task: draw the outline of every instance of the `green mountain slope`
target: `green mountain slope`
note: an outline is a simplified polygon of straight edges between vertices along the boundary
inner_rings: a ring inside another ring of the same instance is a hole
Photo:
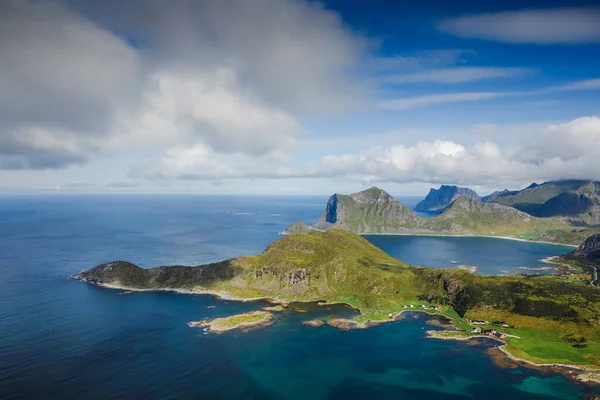
[[[569,217],[573,223],[583,225],[600,225],[600,182],[577,180],[564,180],[544,183],[540,185],[532,186],[517,192],[507,192],[489,200],[496,203],[510,206],[538,217],[547,217],[560,216]]]
[[[419,217],[383,190],[374,187],[365,191],[347,195],[335,194],[329,199],[325,210],[317,222],[310,227],[315,231],[324,231],[335,227],[362,234],[399,234],[412,235],[416,234],[435,235],[479,235],[504,236],[535,240],[545,239],[549,241],[578,244],[591,234],[587,231],[575,234],[569,220],[564,218],[538,218],[511,207],[461,196],[456,199],[437,216],[430,218]],[[547,234],[553,232],[552,236]]]

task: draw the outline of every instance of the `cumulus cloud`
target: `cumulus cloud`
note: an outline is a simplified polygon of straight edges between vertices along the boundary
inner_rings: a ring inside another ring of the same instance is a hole
[[[0,121],[0,168],[58,168],[70,163],[85,161],[98,147],[116,109],[130,102],[138,81],[140,66],[138,56],[124,41],[87,20],[77,16],[56,4],[13,1],[0,4]]]
[[[297,116],[342,112],[361,104],[366,93],[360,83],[351,80],[353,70],[369,44],[345,27],[338,15],[317,4],[290,0],[223,1],[211,0],[166,2],[150,0],[141,9],[137,1],[102,3],[102,18],[89,19],[84,15],[99,13],[94,4],[78,5],[77,12],[57,3],[16,0],[0,5],[0,119],[0,169],[29,169],[60,168],[114,151],[142,151],[146,154],[164,153],[147,164],[162,165],[181,149],[205,149],[218,163],[230,156],[256,163],[290,151],[303,131]]]
[[[192,146],[197,143],[221,153],[239,152],[254,155],[262,155],[271,151],[288,150],[294,146],[296,136],[301,133],[302,129],[294,117],[276,106],[270,106],[240,87],[235,71],[227,68],[215,68],[214,70],[160,71],[153,75],[139,107],[134,113],[121,115],[119,129],[130,141],[142,140],[148,143],[179,145],[185,143]]]
[[[374,147],[359,153],[325,156],[305,168],[289,168],[287,154],[271,154],[258,158],[237,153],[217,157],[210,148],[199,146],[188,148],[171,149],[158,164],[139,165],[132,173],[132,177],[148,177],[159,181],[175,179],[188,180],[220,180],[242,178],[345,178],[366,182],[405,182],[451,183],[470,185],[520,185],[529,181],[575,178],[600,180],[600,171],[597,167],[600,150],[594,144],[600,141],[600,117],[584,117],[563,124],[551,125],[532,134],[529,141],[519,146],[502,146],[490,139],[469,145],[447,140],[436,140],[429,142],[420,142],[412,146],[398,144],[387,147]],[[503,133],[503,126],[476,126],[478,130]]]
[[[450,141],[438,140],[431,142],[422,142],[410,147],[398,145],[387,148],[376,147],[359,154],[350,154],[324,157],[313,168],[309,174],[327,176],[355,175],[365,177],[372,181],[397,182],[401,183],[417,181],[436,183],[477,184],[486,185],[495,184],[519,184],[527,181],[575,178],[600,180],[600,171],[597,160],[600,156],[600,148],[594,144],[600,142],[600,117],[584,117],[562,124],[550,126],[533,137],[531,141],[519,147],[504,148],[491,141],[486,141],[467,146]]]
[[[600,8],[562,8],[561,9],[527,10],[465,16],[442,21],[439,26],[441,30],[458,36],[513,43],[560,44],[587,43],[600,42]]]
[[[290,178],[303,176],[303,172],[299,171],[294,172],[286,168],[290,157],[284,152],[272,152],[263,155],[257,156],[240,153],[218,154],[211,148],[201,143],[191,147],[177,147],[169,149],[159,160],[135,165],[130,172],[131,178],[142,178],[159,181],[168,180],[207,180],[220,181],[224,179],[243,178]]]

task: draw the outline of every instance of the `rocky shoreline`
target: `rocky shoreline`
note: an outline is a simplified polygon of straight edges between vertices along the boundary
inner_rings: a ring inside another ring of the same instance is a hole
[[[193,321],[188,323],[188,326],[205,328],[211,332],[220,333],[232,330],[271,325],[274,321],[274,317],[272,313],[263,311],[255,311],[251,312],[227,317],[212,319],[214,320]]]
[[[116,290],[135,292],[162,291],[174,292],[183,294],[206,295],[211,295],[224,300],[240,301],[244,302],[266,300],[275,305],[280,304],[287,304],[292,301],[271,297],[241,298],[224,291],[206,290],[194,290],[178,288],[154,288],[142,289],[87,281],[79,279],[83,282],[105,288]],[[600,369],[585,366],[550,363],[539,364],[513,356],[504,349],[505,342],[499,339],[494,339],[503,344],[497,348],[504,354],[516,362],[544,368],[559,368],[569,376],[573,376],[579,381],[590,384],[600,384]],[[404,318],[402,314],[406,311],[413,312],[425,312],[418,309],[401,310],[398,314],[383,320],[361,321],[345,318],[332,318],[322,324],[317,324],[320,326],[325,324],[342,330],[363,329],[400,320]],[[211,331],[219,333],[233,329],[258,327],[271,325],[274,321],[273,314],[266,311],[257,311],[255,312],[269,314],[265,321],[239,326],[229,329],[213,328],[210,324],[216,320],[190,322],[189,325],[207,328]],[[453,337],[437,335],[428,337],[445,340],[469,341],[474,338],[491,338],[488,336]],[[329,304],[345,304],[352,308],[357,309],[349,304],[341,302],[325,302],[321,301],[322,305]],[[314,302],[315,300],[297,300],[293,302]],[[314,322],[306,321],[308,325],[317,326]],[[574,375],[573,370],[579,371]]]
[[[492,339],[500,344],[494,348],[501,354],[492,353],[490,355],[495,363],[500,366],[507,367],[511,366],[504,360],[499,359],[500,355],[520,366],[535,368],[546,369],[561,373],[572,379],[589,384],[600,385],[600,369],[598,368],[576,365],[557,363],[537,363],[514,356],[505,348],[507,343],[497,337],[482,335],[472,335],[464,336],[442,335],[437,333],[441,331],[426,331],[426,337],[441,340],[465,341],[466,342],[473,340],[484,339]]]

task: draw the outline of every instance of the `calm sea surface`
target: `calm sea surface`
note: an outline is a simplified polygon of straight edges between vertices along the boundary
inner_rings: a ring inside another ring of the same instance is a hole
[[[289,224],[298,220],[314,222],[323,210],[327,197],[107,196],[0,197],[0,399],[338,399],[358,398],[381,399],[457,399],[461,398],[514,399],[576,399],[599,390],[568,381],[559,375],[521,368],[503,369],[495,366],[485,352],[488,345],[471,346],[461,343],[424,339],[428,318],[415,313],[398,322],[363,330],[345,332],[329,327],[313,328],[302,325],[301,320],[339,315],[353,315],[351,310],[341,305],[326,309],[309,304],[299,306],[307,312],[288,311],[277,315],[275,325],[255,331],[204,335],[201,329],[188,328],[187,321],[223,316],[261,308],[264,304],[221,301],[212,297],[159,293],[122,294],[66,279],[69,275],[110,260],[125,259],[144,267],[173,264],[201,264],[262,251]],[[409,263],[440,268],[462,264],[479,265],[479,274],[519,271],[518,266],[540,266],[539,258],[566,252],[564,247],[495,239],[369,236],[370,241]]]

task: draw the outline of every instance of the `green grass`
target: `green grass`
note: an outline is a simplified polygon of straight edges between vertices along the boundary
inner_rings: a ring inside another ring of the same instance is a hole
[[[257,324],[265,321],[270,315],[268,312],[258,311],[255,312],[231,316],[229,317],[219,318],[214,320],[210,322],[211,329],[216,330],[227,330],[234,329],[238,327]]]
[[[214,275],[205,285],[197,284],[196,288],[226,291],[240,298],[278,298],[284,301],[326,301],[347,303],[360,310],[358,321],[384,320],[403,311],[419,311],[434,314],[437,310],[423,309],[421,305],[439,305],[439,314],[452,318],[458,328],[467,331],[471,329],[465,320],[481,319],[493,322],[505,322],[514,328],[507,329],[507,333],[517,334],[523,339],[509,339],[507,348],[516,356],[539,362],[552,362],[600,364],[600,290],[590,285],[572,284],[557,276],[484,276],[457,269],[442,270],[413,267],[393,258],[357,234],[340,229],[333,229],[328,231],[286,236],[274,242],[261,254],[243,257],[198,269],[179,267],[161,267],[160,279],[154,282],[171,288],[175,281],[183,287],[192,286],[186,279],[196,279],[201,272]],[[213,321],[225,327],[235,326],[245,322],[259,322],[268,314],[263,312],[255,315],[247,314]],[[576,348],[561,339],[568,334],[585,336],[587,348]],[[127,277],[146,271],[129,264],[121,266],[117,277]],[[98,276],[115,273],[114,269],[95,272]],[[402,308],[412,303],[413,308]]]
[[[597,342],[589,342],[585,348],[576,348],[561,340],[561,333],[557,332],[523,328],[506,328],[505,332],[521,337],[519,339],[510,337],[506,339],[507,344],[506,349],[512,354],[520,358],[539,363],[589,364],[590,360],[584,355],[600,354],[600,344]],[[600,363],[592,365],[600,365]]]

